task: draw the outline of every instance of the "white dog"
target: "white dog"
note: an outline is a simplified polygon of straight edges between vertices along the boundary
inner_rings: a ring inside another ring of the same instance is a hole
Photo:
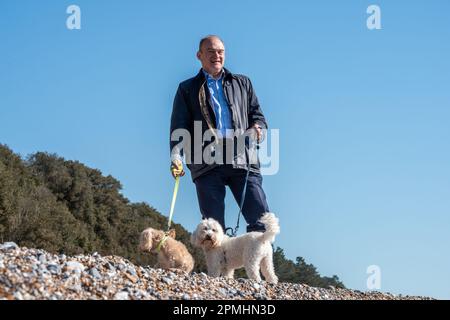
[[[245,267],[248,278],[261,282],[260,269],[267,282],[273,283],[277,283],[278,279],[274,272],[273,261],[273,250],[271,244],[280,230],[278,220],[273,213],[265,213],[260,220],[265,226],[266,232],[250,232],[237,237],[230,237],[225,235],[221,226],[216,220],[210,218],[202,221],[197,227],[191,238],[191,243],[197,247],[203,248],[206,257],[206,261],[209,275],[215,277],[221,276],[233,278],[234,270],[238,268]]]

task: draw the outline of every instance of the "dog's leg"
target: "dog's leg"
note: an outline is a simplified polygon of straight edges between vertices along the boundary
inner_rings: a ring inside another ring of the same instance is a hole
[[[245,267],[246,273],[249,279],[255,280],[257,282],[261,282],[260,269],[260,263],[261,261],[262,260],[253,258],[247,262],[246,261]]]
[[[184,270],[185,272],[190,273],[193,269],[194,265],[194,261],[193,258],[187,258],[186,261],[185,261],[181,264],[180,269]]]
[[[224,273],[224,277],[232,279],[234,278],[234,269],[226,269]]]
[[[159,252],[157,258],[158,256],[157,266],[156,268],[164,269],[168,269],[173,267],[171,261],[161,252]]]
[[[215,266],[208,267],[208,275],[211,277],[220,277],[221,273],[221,269],[220,266],[214,265]]]
[[[208,271],[208,275],[212,277],[219,277],[221,274],[222,268],[220,259],[218,259],[217,255],[211,252],[209,254],[205,254],[206,258],[206,262]]]
[[[261,271],[266,281],[267,282],[277,284],[278,282],[278,278],[275,273],[273,263],[272,254],[269,255],[264,257],[261,261]]]

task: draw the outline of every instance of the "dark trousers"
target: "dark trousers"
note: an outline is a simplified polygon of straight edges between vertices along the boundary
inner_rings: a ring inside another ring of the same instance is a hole
[[[243,169],[233,169],[232,165],[220,165],[194,180],[196,187],[200,210],[203,218],[212,218],[218,221],[225,230],[225,201],[224,203],[226,189],[225,186],[229,186],[232,193],[239,206],[241,202],[242,193],[244,188],[247,171]],[[242,213],[247,223],[247,232],[256,231],[265,231],[264,225],[257,220],[266,212],[269,212],[265,194],[262,188],[262,176],[258,173],[250,172],[248,177],[247,188]],[[236,213],[236,220],[239,212],[237,208]],[[231,226],[234,230],[235,225]]]

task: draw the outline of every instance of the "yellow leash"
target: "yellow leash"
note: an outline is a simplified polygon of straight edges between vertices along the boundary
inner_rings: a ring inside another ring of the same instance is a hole
[[[156,249],[156,253],[157,252],[159,253],[163,244],[164,244],[169,237],[167,233],[165,233],[163,238],[162,239],[159,243]]]
[[[179,187],[180,179],[179,175],[178,177],[177,175],[173,194],[172,199],[169,216],[167,230],[164,236],[157,246],[156,251],[158,252],[160,251],[162,246],[166,241],[169,238],[168,233],[168,232],[170,229],[173,216],[175,204]]]
[[[180,178],[181,177],[177,176],[176,179],[171,205],[170,210],[168,222],[168,226],[167,230],[168,232],[170,228],[174,210],[176,200],[179,186]]]

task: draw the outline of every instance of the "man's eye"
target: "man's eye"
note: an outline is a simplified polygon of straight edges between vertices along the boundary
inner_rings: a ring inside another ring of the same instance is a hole
[[[210,50],[212,51],[208,51],[208,53],[213,54],[217,52],[219,55],[223,55],[224,53],[224,51],[222,50],[217,50],[219,51]]]

